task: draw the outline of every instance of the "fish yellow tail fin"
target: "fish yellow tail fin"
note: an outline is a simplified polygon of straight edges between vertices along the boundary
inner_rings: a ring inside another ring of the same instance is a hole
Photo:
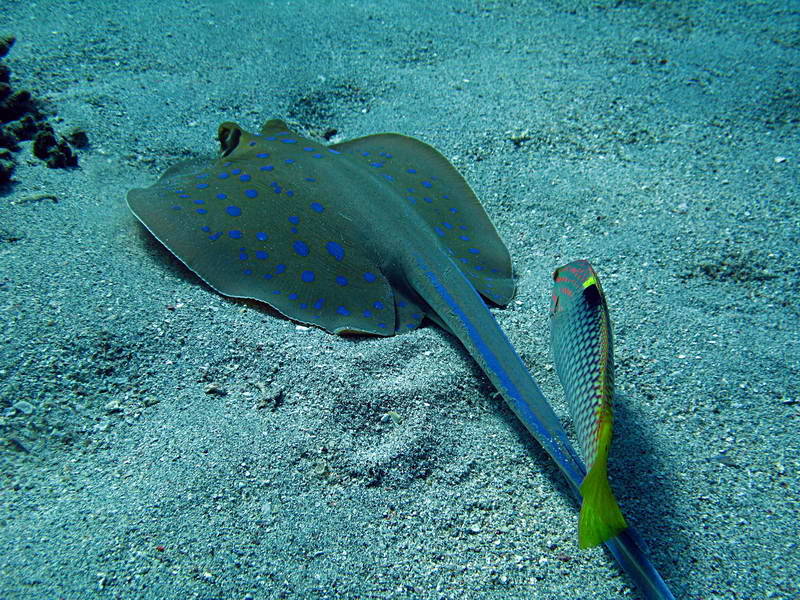
[[[608,449],[610,444],[610,429],[606,435],[601,435],[598,454],[591,468],[582,483],[580,489],[583,499],[579,517],[579,544],[580,548],[594,547],[615,536],[628,527],[608,482],[607,466]]]

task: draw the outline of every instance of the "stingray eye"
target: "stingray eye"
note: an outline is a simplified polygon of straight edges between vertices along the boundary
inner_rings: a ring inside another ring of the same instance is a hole
[[[241,138],[242,131],[240,127],[232,123],[224,123],[220,125],[218,132],[218,137],[220,144],[220,156],[225,157],[231,154],[237,147]]]

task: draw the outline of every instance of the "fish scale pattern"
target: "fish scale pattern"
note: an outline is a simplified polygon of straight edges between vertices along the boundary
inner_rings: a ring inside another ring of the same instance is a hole
[[[557,273],[561,278],[555,283],[551,316],[552,346],[556,370],[565,392],[581,450],[588,469],[593,465],[598,453],[598,435],[601,425],[612,418],[611,399],[613,392],[613,363],[611,359],[607,308],[599,290],[584,289],[583,284],[593,273],[579,265],[570,269],[560,269]]]

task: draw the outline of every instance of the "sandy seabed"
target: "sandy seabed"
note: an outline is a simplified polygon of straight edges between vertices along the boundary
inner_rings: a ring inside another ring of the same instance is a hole
[[[338,141],[387,130],[412,135],[438,148],[468,179],[511,251],[518,279],[517,298],[495,316],[561,416],[567,413],[550,355],[547,316],[551,270],[575,258],[589,258],[601,275],[614,322],[619,391],[611,472],[622,509],[647,542],[653,561],[679,599],[797,598],[800,567],[800,394],[799,245],[800,51],[799,2],[474,1],[454,2],[104,2],[3,0],[0,30],[18,38],[6,59],[15,85],[44,100],[56,132],[82,126],[90,138],[75,170],[49,169],[23,143],[12,184],[0,195],[0,426],[3,485],[0,509],[0,598],[240,599],[283,598],[617,599],[639,597],[606,551],[577,549],[575,505],[556,467],[522,428],[460,345],[432,324],[403,336],[381,339],[342,339],[292,322],[261,306],[223,298],[201,283],[141,227],[124,204],[128,189],[147,186],[176,161],[214,155],[217,124],[230,119],[253,131],[269,118],[283,118],[308,133]]]

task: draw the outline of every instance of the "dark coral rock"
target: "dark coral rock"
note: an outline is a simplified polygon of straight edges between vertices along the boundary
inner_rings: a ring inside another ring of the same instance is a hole
[[[71,147],[65,139],[61,138],[53,149],[52,148],[46,161],[46,165],[50,168],[69,168],[78,166],[78,159]]]
[[[49,168],[58,168],[75,167],[78,163],[77,158],[72,149],[64,138],[56,139],[55,134],[50,126],[46,124],[46,128],[36,134],[34,139],[33,150],[35,156],[45,161]]]
[[[16,41],[14,36],[2,36],[0,39],[0,58],[5,57],[8,53],[10,49]]]
[[[5,125],[5,129],[11,134],[15,136],[18,141],[25,141],[33,139],[36,133],[44,129],[48,129],[52,132],[52,128],[48,125],[35,120],[33,116],[27,114],[15,121],[10,122]]]
[[[4,185],[10,182],[13,173],[16,165],[12,154],[7,150],[0,150],[0,186]]]
[[[18,151],[20,148],[18,144],[18,139],[15,133],[6,126],[0,124],[0,148],[4,148],[9,150]]]
[[[48,156],[50,149],[56,146],[57,141],[53,129],[49,126],[45,126],[34,136],[33,152],[36,157],[45,160]]]
[[[35,156],[45,161],[48,167],[53,168],[75,167],[78,163],[76,155],[69,143],[70,139],[78,147],[85,147],[88,143],[88,137],[83,130],[73,132],[69,139],[57,137],[52,127],[47,123],[38,103],[27,90],[14,90],[9,83],[10,79],[10,69],[0,62],[0,148],[8,149],[0,151],[0,185],[9,182],[15,166],[14,158],[8,150],[16,151],[20,150],[19,141],[34,140],[33,151]],[[7,54],[15,41],[14,36],[0,36],[0,60]]]
[[[88,134],[85,130],[79,127],[75,127],[65,138],[73,147],[80,149],[86,148],[89,144]]]
[[[19,90],[12,93],[0,103],[0,121],[7,122],[17,120],[27,113],[41,119],[41,114],[35,105],[28,90]]]

